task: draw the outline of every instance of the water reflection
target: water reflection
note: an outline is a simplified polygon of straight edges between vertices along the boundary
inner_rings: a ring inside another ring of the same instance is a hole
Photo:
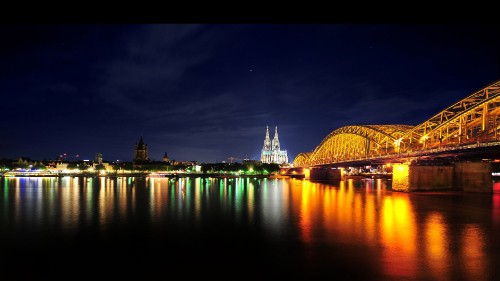
[[[134,178],[130,177],[104,178],[65,177],[61,178],[5,178],[0,192],[0,225],[3,232],[49,230],[70,235],[83,230],[90,230],[104,233],[113,228],[139,222],[146,228],[183,225],[200,229],[215,222],[262,230],[266,239],[279,243],[290,243],[290,247],[305,246],[303,263],[327,263],[331,256],[374,263],[374,271],[381,279],[482,280],[493,277],[494,264],[500,262],[498,252],[488,248],[500,232],[500,194],[428,194],[392,192],[386,181],[380,179],[372,180],[343,181],[335,185],[294,179],[284,180],[238,178],[234,179],[196,178]]]
[[[463,246],[461,254],[464,272],[465,276],[467,276],[469,280],[481,280],[486,279],[485,269],[488,268],[487,261],[485,258],[484,239],[481,229],[476,225],[466,225],[462,232],[461,241]]]
[[[442,279],[449,280],[449,272],[450,258],[448,254],[449,250],[448,243],[448,235],[443,216],[437,212],[431,212],[425,220],[425,232],[424,236],[425,242],[425,262],[424,266],[429,269],[429,273],[433,279]]]

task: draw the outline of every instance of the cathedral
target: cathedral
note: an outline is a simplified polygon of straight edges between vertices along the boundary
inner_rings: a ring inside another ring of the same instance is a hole
[[[138,144],[137,142],[134,146],[134,161],[147,161],[149,160],[148,155],[148,145],[143,142],[143,140],[142,135]]]
[[[274,137],[272,141],[270,140],[268,127],[266,125],[266,134],[262,151],[261,156],[261,163],[275,163],[279,164],[288,163],[287,150],[280,150],[280,145],[278,137],[277,126],[275,128],[275,132]]]

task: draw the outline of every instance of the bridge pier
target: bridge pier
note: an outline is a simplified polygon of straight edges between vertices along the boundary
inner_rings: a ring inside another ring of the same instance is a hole
[[[453,166],[423,166],[403,164],[393,164],[393,175],[392,190],[405,192],[431,190],[449,190],[453,189]]]
[[[455,186],[461,190],[468,192],[493,192],[492,171],[492,164],[489,162],[459,162],[454,165],[454,181]]]
[[[485,162],[458,162],[451,165],[445,165],[423,166],[403,164],[393,164],[393,175],[392,190],[405,192],[420,191],[445,190],[451,190],[471,192],[493,192],[493,187],[491,174],[492,170],[491,163]]]
[[[341,179],[341,169],[337,168],[314,167],[313,167],[309,169],[309,179],[312,180],[316,180],[335,181],[340,181]]]
[[[291,178],[298,178],[309,179],[309,170],[306,168],[302,168],[298,167],[300,168],[281,168],[279,174],[281,175],[288,176]]]

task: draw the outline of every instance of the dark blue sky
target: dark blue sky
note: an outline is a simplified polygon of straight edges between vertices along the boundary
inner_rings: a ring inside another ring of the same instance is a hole
[[[96,152],[102,153],[105,160],[132,161],[134,144],[142,135],[149,146],[150,159],[160,160],[165,151],[175,160],[210,162],[225,160],[229,157],[259,159],[266,127],[278,126],[282,149],[287,149],[290,161],[300,152],[312,151],[330,132],[342,126],[358,124],[402,124],[417,125],[454,102],[500,78],[500,26],[494,25],[298,24],[214,24],[198,25],[182,24],[88,25],[1,25],[0,30],[0,91],[2,119],[0,123],[0,158],[30,157],[34,159],[54,159],[58,154],[79,155],[83,159],[93,159]]]

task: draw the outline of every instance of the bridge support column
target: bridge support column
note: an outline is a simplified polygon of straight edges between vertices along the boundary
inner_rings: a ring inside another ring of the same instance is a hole
[[[453,181],[453,166],[423,166],[403,164],[393,164],[393,175],[392,190],[397,191],[409,192],[416,191],[445,190],[450,190],[454,188]]]
[[[452,190],[470,192],[493,192],[492,171],[492,167],[491,163],[485,162],[459,162],[449,166],[440,165],[430,166],[423,166],[403,164],[393,164],[393,173],[392,190],[405,192],[420,191],[445,190]]]
[[[310,168],[303,168],[304,179],[305,179],[309,180],[310,178]]]
[[[284,167],[280,168],[279,173],[279,174],[284,175],[289,174],[289,172],[291,168],[282,168]]]
[[[283,173],[280,174],[285,175],[290,177],[293,178],[305,178],[304,172],[305,168],[289,168]]]
[[[492,164],[488,162],[459,162],[454,164],[454,185],[459,189],[468,192],[493,192],[492,171]]]
[[[335,168],[334,168],[312,167],[314,168],[310,168],[309,177],[310,175],[310,180],[316,180],[335,181],[340,181],[341,179],[341,169]]]

